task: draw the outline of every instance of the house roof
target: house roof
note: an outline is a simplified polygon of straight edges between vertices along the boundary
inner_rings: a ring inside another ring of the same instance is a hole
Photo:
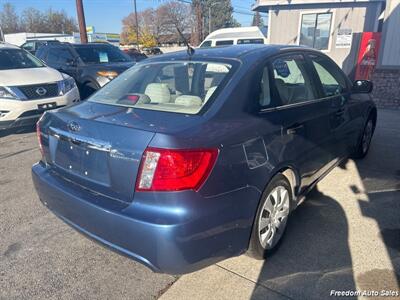
[[[334,7],[340,6],[340,7],[361,5],[366,3],[375,2],[386,2],[386,0],[257,0],[256,4],[252,8],[252,10],[257,11],[265,11],[269,9],[286,9],[304,7],[329,6]]]

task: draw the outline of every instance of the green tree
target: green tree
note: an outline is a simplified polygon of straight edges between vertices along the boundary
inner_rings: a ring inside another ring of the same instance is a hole
[[[18,16],[13,5],[9,3],[5,3],[2,8],[0,12],[0,25],[2,28],[4,34],[20,32],[21,30]]]
[[[252,26],[262,27],[263,25],[263,20],[259,12],[258,11],[254,14],[252,22]]]
[[[204,28],[205,33],[209,34],[209,21],[211,24],[211,31],[214,31],[218,29],[232,27],[241,27],[240,23],[233,17],[233,8],[230,0],[203,0],[204,3],[203,8],[203,12],[206,22],[205,30]]]

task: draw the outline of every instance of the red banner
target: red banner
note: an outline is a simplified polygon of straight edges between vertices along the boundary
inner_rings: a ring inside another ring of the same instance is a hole
[[[377,64],[378,60],[378,53],[380,48],[381,38],[381,32],[363,32],[362,34],[360,46],[358,55],[356,72],[355,77],[356,80],[371,80],[372,74]]]

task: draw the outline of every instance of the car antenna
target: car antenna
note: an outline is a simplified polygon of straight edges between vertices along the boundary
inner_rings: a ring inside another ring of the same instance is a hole
[[[186,45],[187,49],[187,53],[189,56],[190,57],[195,53],[195,49],[190,45],[185,37],[176,24],[175,25],[176,29],[180,36],[183,40],[185,45]]]

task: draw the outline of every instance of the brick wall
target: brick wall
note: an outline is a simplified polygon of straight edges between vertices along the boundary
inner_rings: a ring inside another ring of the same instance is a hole
[[[400,68],[398,69],[376,69],[372,77],[372,79],[374,86],[372,94],[377,107],[381,108],[400,109]]]

